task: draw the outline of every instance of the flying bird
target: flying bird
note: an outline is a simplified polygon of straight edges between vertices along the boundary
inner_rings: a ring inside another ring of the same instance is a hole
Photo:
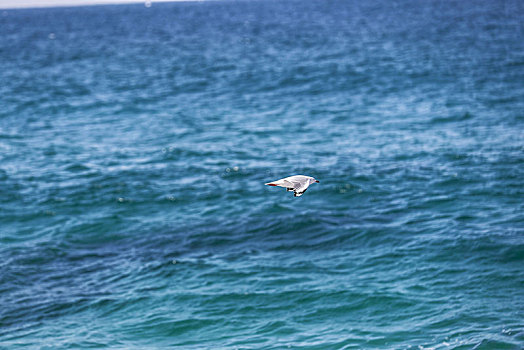
[[[319,183],[319,181],[312,177],[303,175],[294,175],[288,177],[271,182],[264,184],[270,186],[276,186],[283,187],[287,189],[287,191],[293,191],[295,197],[301,196],[308,188],[310,184],[315,183]]]

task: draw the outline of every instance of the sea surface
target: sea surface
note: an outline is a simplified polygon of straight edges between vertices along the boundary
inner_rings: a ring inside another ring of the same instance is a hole
[[[52,349],[524,349],[524,1],[380,0],[364,1],[254,0],[250,1],[213,1],[38,9],[0,10],[0,349]],[[294,174],[310,175],[320,180],[301,197],[264,183]]]

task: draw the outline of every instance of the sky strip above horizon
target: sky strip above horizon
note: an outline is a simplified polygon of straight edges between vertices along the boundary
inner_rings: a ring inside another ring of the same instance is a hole
[[[177,0],[156,0],[149,1],[143,0],[0,0],[0,9],[32,8],[43,7],[57,7],[80,6],[98,5],[109,4],[117,4],[146,3],[154,5],[154,3],[161,2],[173,2]],[[184,0],[178,0],[179,2]]]

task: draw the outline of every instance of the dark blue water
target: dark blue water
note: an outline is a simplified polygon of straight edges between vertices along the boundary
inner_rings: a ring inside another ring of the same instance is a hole
[[[253,349],[518,349],[524,348],[524,7],[523,1],[228,1],[115,6],[0,11],[0,348]],[[321,180],[299,198],[263,183],[294,174],[306,174]]]

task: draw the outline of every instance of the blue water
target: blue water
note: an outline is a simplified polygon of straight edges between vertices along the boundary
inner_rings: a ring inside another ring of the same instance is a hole
[[[15,10],[0,10],[0,348],[60,349],[101,348],[150,349],[524,349],[524,1],[263,1],[259,0],[180,3]],[[320,180],[301,197],[264,183],[294,174],[307,174]]]

